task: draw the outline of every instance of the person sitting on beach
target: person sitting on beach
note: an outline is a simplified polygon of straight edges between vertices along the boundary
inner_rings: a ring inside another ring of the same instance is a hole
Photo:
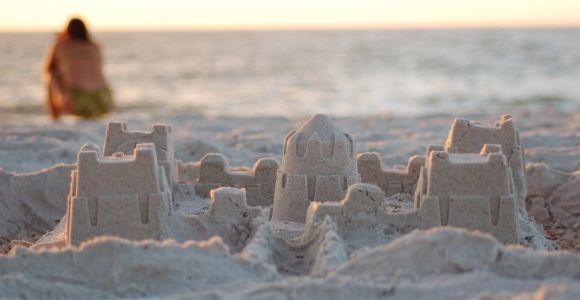
[[[83,21],[77,18],[73,18],[69,22],[67,28],[58,37],[51,51],[46,68],[48,105],[53,118],[57,120],[61,115],[67,113],[86,118],[95,118],[111,111],[113,107],[112,95],[104,77],[102,69],[102,59],[99,46],[92,41]]]

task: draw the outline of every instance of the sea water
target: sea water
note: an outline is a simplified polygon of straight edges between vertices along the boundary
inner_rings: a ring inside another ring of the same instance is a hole
[[[531,109],[578,109],[580,105],[580,29],[470,29],[424,30],[250,31],[144,32],[96,32],[93,38],[102,46],[106,75],[115,95],[119,109],[173,109],[177,111],[195,111],[208,114],[261,116],[266,115],[299,116],[320,112],[336,115],[355,116],[382,113],[416,115],[444,112],[489,111],[508,111],[516,107]],[[0,33],[0,107],[1,111],[41,112],[45,99],[42,73],[49,48],[55,37],[55,33]]]

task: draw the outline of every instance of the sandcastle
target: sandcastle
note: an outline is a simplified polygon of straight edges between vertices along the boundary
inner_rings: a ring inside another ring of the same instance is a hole
[[[76,170],[73,170],[67,208],[66,225],[64,231],[65,241],[56,240],[41,241],[47,247],[58,246],[62,243],[69,245],[77,245],[81,242],[100,235],[111,235],[130,239],[197,238],[206,239],[210,233],[222,235],[227,243],[247,239],[249,235],[237,236],[240,232],[248,231],[249,222],[259,215],[260,210],[248,206],[246,198],[246,188],[259,205],[271,205],[275,175],[278,165],[276,159],[263,159],[257,162],[253,175],[229,171],[224,157],[220,154],[208,154],[201,163],[201,176],[198,187],[203,196],[211,198],[209,210],[198,215],[173,215],[174,204],[172,200],[171,179],[166,175],[177,175],[174,171],[166,172],[176,167],[179,161],[175,161],[171,127],[167,125],[154,125],[152,132],[128,132],[126,124],[121,122],[113,122],[108,125],[105,140],[105,150],[101,153],[98,147],[90,144],[84,145],[78,153]],[[191,232],[183,231],[183,223],[189,224]],[[245,189],[224,188],[228,183]],[[158,160],[157,148],[162,151],[162,162]],[[155,143],[140,143],[148,140]],[[220,185],[211,185],[218,181]]]
[[[525,182],[523,167],[522,149],[519,143],[519,135],[513,126],[510,116],[505,115],[497,123],[496,128],[483,127],[477,123],[456,119],[448,137],[447,148],[436,146],[428,146],[426,157],[416,156],[410,159],[406,171],[388,170],[383,167],[377,153],[363,153],[358,155],[358,164],[362,182],[379,186],[381,193],[371,185],[357,186],[341,201],[333,203],[311,203],[307,213],[306,222],[303,239],[307,238],[312,231],[315,224],[321,222],[325,215],[332,217],[342,231],[356,214],[373,215],[371,226],[395,227],[428,228],[438,226],[454,226],[491,233],[504,243],[518,243],[519,233],[517,212],[518,200],[525,198],[525,184],[518,185],[514,182]],[[411,194],[414,189],[414,209],[411,213],[418,217],[414,218],[408,213],[390,213],[382,208],[382,202],[377,202],[373,199],[403,193]],[[364,189],[367,197],[356,195],[352,191]],[[511,156],[506,157],[503,147],[507,147]]]
[[[163,235],[167,220],[172,211],[171,194],[163,168],[158,165],[157,157],[154,144],[136,144],[133,155],[126,155],[119,153],[115,156],[101,157],[98,147],[91,145],[85,145],[78,154],[77,169],[72,172],[71,188],[68,200],[67,225],[67,245],[76,245],[84,240],[101,235],[114,235],[131,239],[160,239]]]
[[[272,215],[272,220],[277,221],[304,222],[309,204],[313,202],[339,201],[344,196],[349,185],[360,182],[360,178],[354,156],[354,147],[352,139],[348,135],[343,133],[324,115],[315,115],[304,123],[296,130],[289,133],[284,139],[282,164],[277,174]]]
[[[509,116],[502,116],[496,127],[485,127],[473,122],[456,119],[445,146],[428,146],[426,156],[410,157],[406,170],[386,169],[377,153],[360,153],[355,160],[353,139],[338,129],[325,115],[315,115],[287,135],[284,141],[282,164],[272,158],[262,158],[256,162],[252,171],[231,171],[223,154],[210,153],[194,164],[188,163],[183,172],[189,172],[184,184],[193,185],[197,194],[204,198],[211,197],[210,209],[193,222],[206,224],[204,228],[230,228],[227,218],[249,225],[249,219],[261,214],[261,205],[267,210],[271,224],[299,224],[301,240],[306,241],[325,218],[330,217],[337,224],[339,232],[346,233],[365,226],[379,228],[384,232],[402,232],[439,226],[454,226],[491,233],[504,243],[517,243],[519,238],[517,210],[526,192],[523,153],[518,134]],[[77,169],[73,174],[69,198],[67,229],[68,244],[77,244],[84,239],[103,234],[139,239],[171,236],[166,229],[172,210],[171,182],[177,179],[177,167],[186,165],[174,159],[171,126],[155,125],[152,132],[127,132],[125,123],[115,122],[108,125],[103,154],[94,146],[87,145],[79,152]],[[400,211],[389,208],[389,198],[399,194],[414,195],[414,201]]]
[[[151,132],[128,131],[126,122],[109,122],[107,128],[102,154],[99,151],[98,147],[88,144],[79,151],[77,161],[77,169],[73,171],[68,201],[66,232],[66,244],[75,245],[86,239],[101,235],[113,235],[133,239],[143,239],[148,238],[159,239],[164,236],[169,216],[173,210],[171,187],[177,176],[174,154],[173,135],[170,125],[155,124]]]

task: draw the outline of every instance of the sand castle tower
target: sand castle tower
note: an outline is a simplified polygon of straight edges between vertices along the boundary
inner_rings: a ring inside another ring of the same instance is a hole
[[[520,209],[524,209],[524,200],[527,194],[527,185],[525,175],[524,151],[520,139],[519,131],[514,126],[511,115],[502,115],[499,121],[495,121],[495,126],[489,127],[483,125],[477,122],[456,118],[449,133],[445,147],[448,152],[467,153],[478,153],[485,144],[496,144],[501,146],[501,149],[507,160],[507,164],[511,169],[515,186],[515,191],[518,198],[518,205]]]
[[[272,217],[272,221],[287,221],[304,223],[308,208],[311,201],[323,202],[330,201],[339,201],[344,197],[348,187],[352,184],[361,182],[354,154],[353,142],[350,136],[342,132],[324,115],[315,115],[305,122],[296,130],[290,132],[284,140],[282,165],[277,173]]]
[[[72,181],[68,200],[67,219],[67,245],[76,245],[85,240],[102,235],[112,235],[135,240],[150,238],[157,239],[162,238],[167,221],[172,210],[171,193],[163,168],[158,165],[157,157],[154,143],[137,144],[132,155],[126,155],[119,153],[115,156],[101,157],[99,150],[96,146],[88,144],[84,146],[78,154],[77,169],[71,173]]]
[[[480,153],[450,153],[436,147],[429,147],[426,163],[421,172],[415,195],[415,207],[419,212],[422,228],[428,228],[448,225],[492,233],[498,240],[508,243],[518,243],[519,227],[516,212],[516,196],[512,174],[500,145],[484,144]]]

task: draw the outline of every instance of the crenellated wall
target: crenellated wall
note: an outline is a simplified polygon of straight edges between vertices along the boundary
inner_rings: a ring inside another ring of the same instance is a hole
[[[415,210],[411,210],[403,212],[391,212],[385,204],[385,194],[381,189],[374,185],[363,183],[358,183],[350,186],[345,196],[341,201],[320,203],[316,202],[311,202],[308,209],[303,233],[301,239],[301,243],[306,243],[315,236],[317,226],[324,222],[325,218],[330,217],[336,225],[339,234],[343,237],[355,237],[359,235],[373,235],[372,239],[379,241],[392,238],[420,227],[420,220]]]
[[[221,154],[215,153],[211,153],[204,156],[200,162],[199,175],[195,187],[197,193],[203,197],[209,197],[211,190],[223,187],[227,187],[244,188],[247,192],[247,201],[249,205],[255,206],[259,205],[264,206],[268,206],[272,205],[274,194],[276,175],[279,165],[278,161],[273,158],[262,158],[255,163],[252,171],[246,172],[231,171],[226,158]]]
[[[177,180],[177,168],[175,164],[174,153],[174,142],[172,129],[170,125],[158,124],[153,125],[152,131],[147,132],[137,131],[128,131],[126,122],[109,122],[107,126],[103,151],[103,156],[111,156],[115,153],[119,152],[128,155],[132,154],[137,144],[146,143],[154,143],[157,156],[158,163],[165,168],[166,176],[169,180],[169,185],[172,186],[172,181]]]
[[[425,156],[414,156],[409,159],[406,170],[388,169],[383,166],[380,155],[381,154],[370,152],[358,154],[357,161],[358,168],[361,178],[361,182],[376,185],[384,192],[386,196],[391,196],[400,193],[412,194],[414,192],[419,176],[421,167],[425,164]]]

